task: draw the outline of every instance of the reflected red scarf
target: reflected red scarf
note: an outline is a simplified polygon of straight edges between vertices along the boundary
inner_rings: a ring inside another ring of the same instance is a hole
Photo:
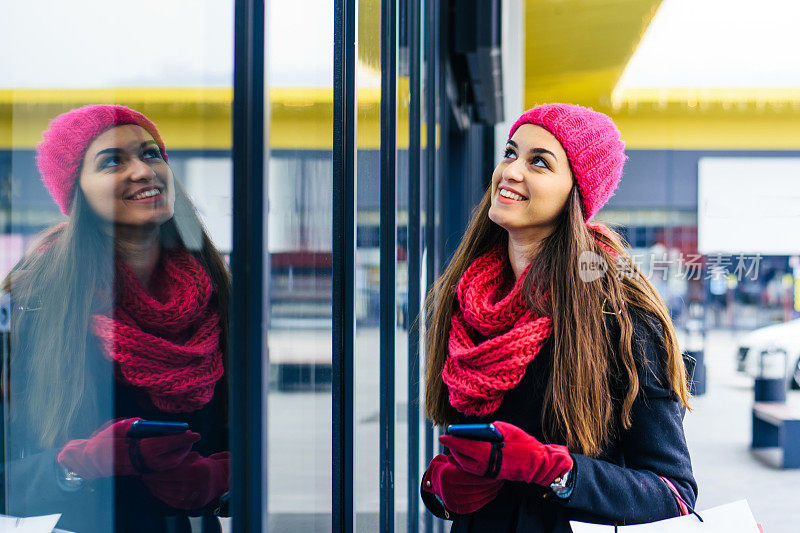
[[[151,295],[124,262],[116,261],[115,302],[113,317],[98,314],[93,316],[93,331],[100,340],[104,354],[117,363],[118,375],[125,383],[144,389],[157,409],[169,412],[185,412],[197,410],[209,402],[213,394],[214,386],[223,374],[222,355],[220,343],[221,328],[219,312],[209,304],[213,291],[211,279],[200,263],[184,249],[163,250],[159,263],[153,273]]]
[[[505,246],[499,246],[475,259],[467,269],[455,288],[458,306],[452,316],[447,355],[441,378],[449,389],[449,402],[457,410],[465,415],[487,416],[497,411],[506,392],[514,388],[521,380],[529,363],[535,358],[544,343],[552,333],[552,317],[538,315],[529,309],[522,293],[522,288],[530,263],[518,280],[514,280]],[[614,257],[618,254],[595,237],[597,244]],[[587,227],[594,232],[603,232],[604,226],[590,222]]]

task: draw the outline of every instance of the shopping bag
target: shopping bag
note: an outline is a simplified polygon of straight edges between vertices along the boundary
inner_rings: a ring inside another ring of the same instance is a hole
[[[52,533],[56,524],[60,518],[60,514],[29,517],[16,517],[4,515],[0,515],[0,532],[31,533]]]
[[[759,529],[746,500],[740,500],[691,514],[649,523],[620,526],[587,523],[576,521],[570,521],[573,533],[607,533],[616,531],[620,533],[760,533]]]

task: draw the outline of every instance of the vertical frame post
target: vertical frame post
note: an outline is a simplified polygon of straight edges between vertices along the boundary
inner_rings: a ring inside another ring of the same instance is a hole
[[[438,20],[440,5],[439,0],[425,0],[425,74],[426,150],[425,171],[426,199],[425,210],[426,214],[425,243],[427,252],[426,265],[427,292],[438,275],[437,265],[440,257],[437,226],[437,186],[438,178],[437,131],[438,127],[439,61],[438,51],[439,43],[439,25]],[[430,462],[434,454],[434,435],[432,423],[426,417],[425,428],[425,465]],[[433,533],[433,514],[425,512],[424,532]]]
[[[436,278],[441,271],[442,266],[449,258],[446,252],[449,210],[447,204],[451,196],[442,195],[442,183],[447,175],[451,147],[449,137],[449,124],[452,119],[446,87],[446,66],[449,60],[449,46],[450,38],[448,21],[449,17],[450,2],[437,1],[433,19],[436,35],[436,40],[433,52],[435,56],[435,63],[436,123],[438,131],[436,136],[439,140],[439,144],[436,148],[435,175],[433,186],[435,190],[435,198],[434,211],[437,216],[437,222],[435,227],[436,238],[432,243],[435,248],[435,260]],[[430,426],[431,457],[441,448],[435,438],[434,427]],[[434,521],[435,530],[439,533],[443,533],[445,529],[443,520],[438,519]]]
[[[394,532],[394,458],[395,392],[395,306],[396,219],[396,141],[397,119],[397,0],[381,0],[381,83],[380,112],[381,131],[380,140],[380,346],[380,406],[379,411],[380,445],[380,503],[379,516],[380,532],[390,533]]]
[[[355,291],[356,215],[356,0],[334,0],[334,81],[333,140],[333,246],[332,351],[332,531],[350,533],[354,527],[354,489],[353,476],[354,454],[353,441],[354,429],[354,382]]]
[[[409,115],[409,200],[408,227],[408,316],[410,324],[419,313],[421,268],[420,214],[421,138],[421,57],[420,53],[421,27],[420,0],[407,0],[407,6],[409,61],[409,90],[410,94]],[[408,430],[407,529],[408,533],[419,533],[419,451],[420,437],[419,410],[420,388],[419,326],[408,329],[408,389],[407,418]]]
[[[236,0],[234,19],[234,81],[232,121],[233,155],[233,250],[231,256],[232,286],[230,336],[230,374],[233,385],[230,390],[230,448],[232,453],[233,471],[231,487],[233,531],[239,533],[259,533],[266,530],[267,505],[266,492],[266,414],[265,344],[263,308],[265,303],[264,284],[264,163],[265,136],[264,125],[265,91],[264,78],[265,0]]]

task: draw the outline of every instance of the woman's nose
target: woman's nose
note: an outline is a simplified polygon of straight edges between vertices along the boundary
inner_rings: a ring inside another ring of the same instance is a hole
[[[506,166],[502,173],[503,178],[507,179],[511,179],[519,181],[523,179],[522,171],[519,167],[518,161],[515,161],[510,164]]]
[[[152,167],[145,162],[135,157],[132,164],[130,176],[130,179],[137,181],[149,179],[153,179],[155,176],[155,172]]]

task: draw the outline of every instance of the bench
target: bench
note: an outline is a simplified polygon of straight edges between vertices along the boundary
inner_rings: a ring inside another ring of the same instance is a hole
[[[782,451],[782,468],[800,468],[800,406],[781,402],[754,402],[752,416],[752,444],[751,448],[755,449],[773,447],[779,447]]]
[[[270,384],[271,390],[286,391],[326,391],[332,388],[332,369],[330,329],[317,328],[301,329],[296,327],[292,329],[276,328],[270,330],[268,340],[269,344]]]

